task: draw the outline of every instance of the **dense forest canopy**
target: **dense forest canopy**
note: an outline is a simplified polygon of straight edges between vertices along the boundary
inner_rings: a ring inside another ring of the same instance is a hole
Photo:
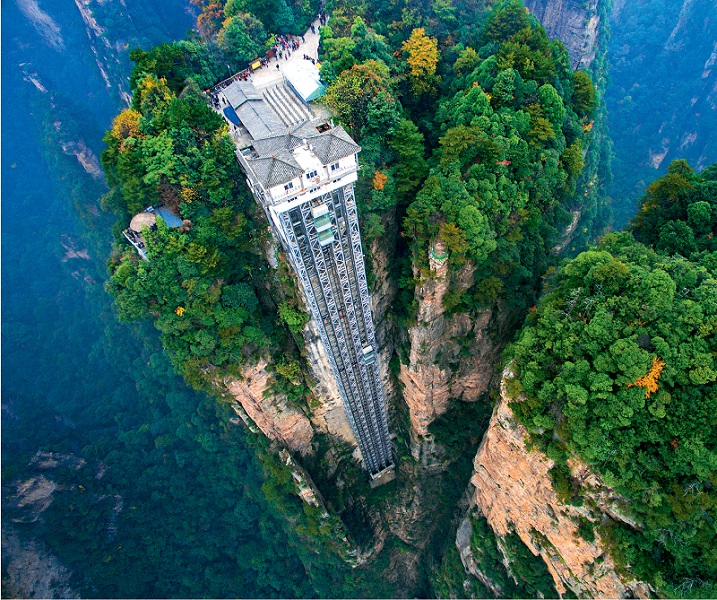
[[[454,265],[469,259],[478,267],[476,288],[459,299],[468,309],[485,304],[530,287],[537,273],[544,272],[550,248],[558,241],[561,229],[570,221],[566,208],[572,200],[583,167],[582,146],[587,145],[593,89],[586,72],[574,79],[564,46],[548,40],[543,29],[531,22],[520,3],[511,3],[491,14],[473,48],[463,49],[455,63],[460,69],[449,95],[438,104],[436,129],[442,134],[434,154],[435,166],[407,212],[406,229],[414,238],[417,261],[425,265],[432,240],[439,236],[451,253]],[[473,60],[472,71],[466,66]]]
[[[161,202],[179,212],[185,223],[180,229],[170,229],[160,219],[157,228],[144,233],[149,261],[139,260],[132,248],[115,255],[111,262],[113,273],[107,289],[116,296],[120,318],[127,320],[141,319],[152,313],[166,347],[179,371],[195,384],[209,368],[240,364],[248,354],[255,354],[266,346],[270,323],[263,330],[258,300],[250,283],[253,272],[261,269],[258,257],[250,251],[256,244],[257,229],[251,222],[251,197],[241,179],[232,143],[227,134],[223,120],[211,110],[195,88],[188,85],[179,99],[165,81],[150,73],[134,79],[133,106],[119,114],[105,138],[107,148],[101,157],[112,190],[105,198],[105,205],[126,218],[147,206]]]
[[[430,246],[439,238],[448,248],[454,269],[469,261],[477,267],[475,285],[465,292],[454,290],[447,298],[447,309],[471,311],[507,297],[523,307],[534,301],[536,280],[551,261],[551,248],[558,244],[576,206],[575,196],[590,141],[595,93],[589,74],[571,72],[565,47],[549,38],[518,0],[500,3],[474,28],[460,28],[462,43],[448,37],[450,19],[444,13],[429,15],[409,29],[376,18],[369,5],[335,5],[330,24],[322,28],[322,74],[330,83],[325,100],[361,145],[363,173],[357,188],[366,245],[385,232],[385,222],[406,216],[403,228],[410,250],[404,259],[425,267]],[[152,315],[178,370],[196,385],[217,368],[230,369],[269,347],[277,323],[285,322],[298,332],[306,319],[292,304],[283,302],[275,315],[260,311],[255,289],[265,265],[255,251],[262,241],[250,195],[240,176],[224,121],[208,107],[199,88],[219,81],[225,74],[196,59],[187,43],[242,68],[278,30],[267,12],[240,12],[252,7],[212,2],[204,5],[199,20],[203,38],[133,51],[132,107],[119,114],[107,136],[103,162],[111,188],[104,205],[122,217],[119,227],[143,207],[160,202],[173,208],[185,220],[182,229],[159,228],[146,234],[149,261],[141,261],[131,249],[116,252],[111,262],[112,277],[108,288],[117,298],[121,318],[130,320]],[[249,35],[232,37],[233,26],[240,17]],[[298,24],[309,13],[306,6],[293,19]]]
[[[330,24],[323,28],[323,73],[331,83],[325,100],[363,146],[361,161],[368,176],[358,183],[366,240],[384,233],[386,220],[398,216],[407,246],[404,273],[411,272],[410,262],[419,270],[418,278],[404,277],[403,307],[410,323],[413,285],[426,275],[429,251],[437,239],[449,250],[451,267],[455,270],[468,263],[478,268],[469,290],[451,289],[444,302],[449,310],[472,312],[506,298],[520,307],[534,302],[536,280],[551,262],[551,252],[572,220],[583,212],[588,223],[596,215],[598,199],[590,194],[597,177],[598,145],[591,133],[597,94],[588,72],[571,72],[567,52],[560,42],[549,40],[541,27],[518,0],[499,3],[472,27],[463,26],[476,18],[465,13],[476,8],[465,5],[410,11],[367,3],[334,3]],[[586,160],[592,164],[584,174]]]
[[[661,587],[682,584],[686,577],[714,583],[716,576],[717,436],[717,255],[714,250],[715,167],[696,175],[683,160],[671,164],[666,175],[650,185],[630,229],[639,242],[629,233],[606,235],[598,246],[563,265],[511,351],[525,397],[511,406],[538,445],[557,463],[552,472],[556,489],[568,501],[581,490],[571,477],[565,460],[575,455],[592,467],[629,502],[624,507],[636,528],[616,520],[601,524],[598,529],[611,546],[613,556],[639,576]]]

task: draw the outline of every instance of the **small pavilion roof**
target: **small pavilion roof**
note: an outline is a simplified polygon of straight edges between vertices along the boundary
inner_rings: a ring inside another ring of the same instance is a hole
[[[142,229],[152,227],[156,222],[156,215],[152,212],[143,212],[134,216],[130,222],[130,229],[138,233],[141,233]]]

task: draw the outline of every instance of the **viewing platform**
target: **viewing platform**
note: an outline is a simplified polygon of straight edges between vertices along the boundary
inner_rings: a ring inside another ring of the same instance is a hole
[[[302,36],[282,36],[275,46],[276,52],[270,51],[271,56],[253,61],[247,69],[221,82],[208,92],[214,109],[228,121],[230,135],[240,150],[247,148],[253,140],[283,133],[305,122],[319,120],[330,121],[330,114],[324,105],[315,102],[326,91],[320,77],[320,64],[318,60],[319,32],[320,23],[317,18]]]

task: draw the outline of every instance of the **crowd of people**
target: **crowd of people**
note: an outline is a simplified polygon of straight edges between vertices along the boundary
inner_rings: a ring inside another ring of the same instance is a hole
[[[277,61],[282,58],[288,58],[291,54],[292,51],[296,51],[299,47],[301,43],[305,43],[305,36],[280,35],[276,37],[276,42],[272,49],[275,56],[277,56]]]
[[[226,80],[229,82],[223,82],[211,90],[207,92],[210,98],[212,105],[216,111],[227,105],[226,99],[222,94],[220,97],[220,90],[226,88],[232,80]]]
[[[327,24],[328,18],[324,13],[319,12],[317,16],[316,20],[318,20],[320,24],[320,26],[323,26]],[[315,25],[312,23],[310,29],[311,27],[312,35],[316,33]]]

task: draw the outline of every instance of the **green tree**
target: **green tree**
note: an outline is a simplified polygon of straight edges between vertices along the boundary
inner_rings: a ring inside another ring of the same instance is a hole
[[[495,234],[489,226],[487,217],[475,206],[470,204],[466,204],[459,209],[457,221],[458,226],[463,230],[470,254],[477,261],[483,261],[496,247]]]
[[[177,95],[185,85],[185,80],[190,74],[185,56],[180,47],[165,42],[147,51],[138,48],[130,51],[130,58],[135,64],[130,77],[130,88],[135,89],[141,79],[148,74],[152,73],[165,80],[170,89]]]
[[[555,88],[551,85],[545,84],[538,89],[538,95],[540,100],[540,104],[543,109],[545,117],[551,122],[556,130],[561,128],[566,116],[566,110],[562,100]]]
[[[395,167],[396,191],[401,194],[410,194],[418,188],[428,172],[428,166],[425,157],[425,140],[423,135],[412,121],[403,118],[396,128],[393,136],[388,142],[389,147],[397,153],[399,159]]]
[[[388,65],[393,64],[393,59],[386,43],[385,38],[369,28],[361,17],[357,16],[351,28],[351,38],[354,43],[354,54],[356,61],[360,63],[369,60],[378,60]]]
[[[347,125],[358,139],[363,128],[366,123],[369,106],[376,97],[382,92],[388,92],[389,96],[383,95],[384,101],[390,97],[390,90],[389,69],[384,63],[372,60],[360,65],[355,65],[349,70],[343,72],[327,90],[325,96],[326,102],[343,123]]]
[[[296,24],[294,14],[291,9],[287,4],[285,0],[227,0],[224,11],[227,17],[233,17],[242,14],[248,14],[262,23],[264,30],[275,33],[300,33],[294,29]]]
[[[480,59],[477,52],[472,47],[467,47],[461,51],[460,55],[453,65],[454,70],[459,74],[466,74],[472,72],[477,67],[480,62]]]
[[[567,147],[561,156],[562,161],[568,174],[573,177],[577,177],[582,171],[585,165],[583,157],[581,140],[577,139],[574,143]]]
[[[309,315],[294,308],[290,302],[283,302],[278,307],[278,313],[281,318],[289,327],[292,332],[297,333],[301,332],[309,319]]]
[[[248,13],[239,13],[226,20],[217,37],[218,42],[228,60],[238,67],[242,66],[261,55],[263,51],[263,46],[266,39],[266,34],[260,21]]]
[[[658,179],[648,186],[637,214],[629,226],[637,239],[669,253],[677,253],[687,256],[694,252],[706,250],[713,251],[717,249],[715,237],[717,233],[717,223],[713,217],[717,204],[717,184],[710,178],[708,169],[702,174],[696,174],[684,160],[678,160],[671,164],[666,175]]]
[[[585,117],[591,115],[595,107],[596,103],[594,86],[590,75],[585,71],[580,70],[575,72],[573,79],[573,93],[572,104],[573,108],[578,115]]]
[[[524,5],[518,0],[509,0],[498,5],[490,14],[483,27],[481,34],[481,38],[486,41],[498,42],[506,40],[521,31],[529,27],[528,14]]]

